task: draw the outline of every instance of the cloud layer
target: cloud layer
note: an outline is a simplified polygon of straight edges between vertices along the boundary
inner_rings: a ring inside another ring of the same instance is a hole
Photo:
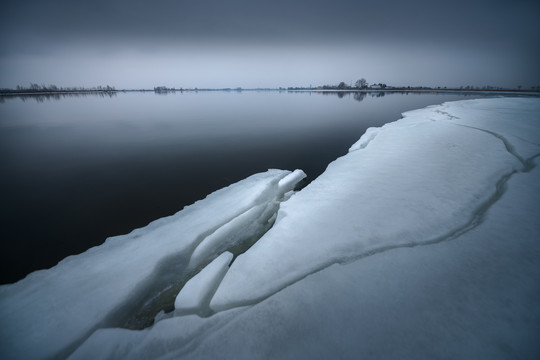
[[[296,1],[212,0],[153,1],[101,0],[90,2],[28,0],[4,2],[0,25],[0,87],[9,87],[30,82],[64,85],[92,85],[109,83],[118,87],[147,87],[160,84],[185,87],[288,86],[348,82],[364,76],[371,82],[384,82],[396,85],[457,86],[462,85],[540,86],[540,49],[538,45],[540,38],[540,2],[527,0],[515,1],[456,0],[452,2],[419,0],[406,2],[393,0],[383,2],[307,0]]]

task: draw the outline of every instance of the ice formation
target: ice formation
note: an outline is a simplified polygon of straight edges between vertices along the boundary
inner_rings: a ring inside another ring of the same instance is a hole
[[[272,224],[270,220],[278,209],[280,200],[295,186],[295,181],[287,181],[286,185],[280,182],[292,172],[282,170],[270,170],[265,173],[257,174],[214,193],[172,216],[160,219],[127,235],[110,238],[102,245],[93,248],[79,255],[68,257],[51,269],[35,272],[15,284],[0,286],[0,349],[2,358],[22,358],[26,359],[66,357],[98,328],[121,326],[130,315],[172,284],[183,281],[212,261],[216,257],[228,249],[241,250],[245,240],[251,241],[264,233]],[[213,248],[198,252],[198,246],[205,246],[209,238],[216,242]],[[295,179],[300,180],[306,175],[301,172],[293,172]],[[194,251],[197,256],[192,260]]]
[[[1,352],[15,358],[69,357],[73,359],[118,358],[142,359],[259,358],[430,358],[538,358],[540,350],[536,337],[540,330],[540,168],[540,99],[502,98],[453,102],[404,113],[404,118],[377,129],[369,129],[347,154],[330,164],[324,173],[292,197],[290,192],[304,174],[298,170],[292,173],[275,170],[256,175],[213,194],[181,212],[63,262],[53,269],[33,274],[21,282],[0,288]],[[191,278],[176,297],[176,310],[145,330],[116,329],[114,318],[133,308],[133,299],[160,286],[170,277]]]

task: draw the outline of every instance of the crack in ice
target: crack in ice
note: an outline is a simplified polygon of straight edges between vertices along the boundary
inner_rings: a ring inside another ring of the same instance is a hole
[[[125,320],[115,323],[124,328],[145,328],[152,325],[154,317],[161,311],[169,312],[174,309],[173,305],[177,294],[182,290],[186,283],[194,277],[222,252],[231,251],[235,256],[246,251],[273,226],[271,219],[275,218],[285,194],[280,194],[277,198],[268,195],[275,189],[287,190],[291,183],[283,184],[284,180],[292,181],[286,175],[268,184],[258,197],[248,207],[237,212],[217,225],[200,234],[191,244],[190,249],[179,254],[171,255],[164,259],[156,268],[151,278],[162,280],[158,282],[153,281],[148,284],[140,284],[141,290],[136,292],[135,298],[140,299],[135,306],[129,308],[138,310],[127,311],[128,315],[124,315]],[[253,227],[252,232],[242,233],[234,227],[234,223],[246,215],[251,222],[264,224],[258,227]],[[205,246],[205,241],[211,239],[218,243],[228,237],[228,242],[221,247],[214,247],[210,249],[202,249],[201,245]],[[205,316],[211,316],[214,312],[210,309],[204,312]],[[208,304],[219,285],[218,282],[215,290],[209,295]],[[254,211],[258,213],[254,218],[248,216]],[[233,224],[232,229],[224,230],[227,226]]]
[[[480,131],[484,132],[493,136],[502,141],[507,151],[517,159],[523,166],[523,171],[528,173],[530,164],[528,164],[528,160],[523,159],[517,152],[512,144],[502,135],[492,131],[468,125],[460,124],[455,123],[455,125]]]

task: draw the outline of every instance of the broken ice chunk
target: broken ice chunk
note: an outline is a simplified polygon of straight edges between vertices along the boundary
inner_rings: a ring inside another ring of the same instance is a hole
[[[284,194],[284,193],[289,192],[289,191],[294,189],[294,187],[298,182],[306,177],[306,175],[302,170],[296,169],[296,170],[289,174],[279,181],[278,186],[280,192]]]

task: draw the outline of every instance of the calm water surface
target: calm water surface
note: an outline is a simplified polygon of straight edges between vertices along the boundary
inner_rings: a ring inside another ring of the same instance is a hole
[[[158,218],[172,214],[212,192],[255,173],[274,168],[294,170],[300,168],[307,172],[309,181],[324,171],[329,162],[344,154],[368,127],[377,126],[399,119],[402,112],[448,101],[473,98],[465,95],[435,94],[388,94],[381,96],[342,94],[259,92],[189,92],[161,95],[150,93],[121,93],[111,97],[88,96],[42,99],[5,98],[0,103],[0,189],[2,201],[1,212],[1,284],[16,281],[32,271],[50,267],[66,256],[82,252],[92,246],[101,244],[107,237],[127,233]]]

